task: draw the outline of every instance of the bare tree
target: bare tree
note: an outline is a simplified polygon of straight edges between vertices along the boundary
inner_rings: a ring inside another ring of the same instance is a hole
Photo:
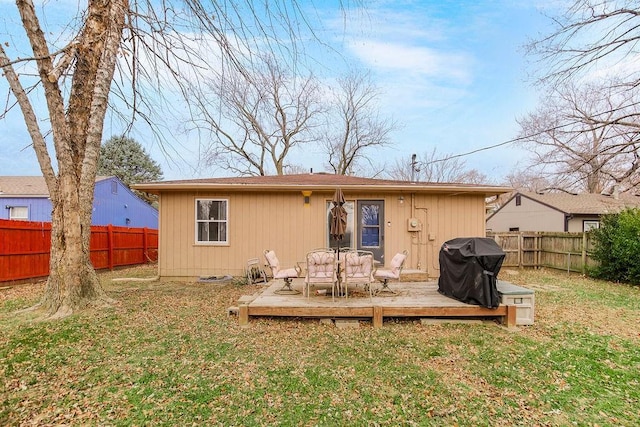
[[[292,150],[312,141],[312,132],[324,109],[319,101],[319,84],[313,75],[302,76],[293,74],[286,69],[283,62],[270,53],[254,56],[251,63],[241,70],[231,69],[209,81],[204,93],[196,98],[200,104],[201,126],[212,131],[213,143],[206,155],[207,164],[217,166],[241,175],[267,175],[274,172],[278,175],[284,175],[285,169],[296,165],[287,164]],[[209,104],[208,99],[214,99]]]
[[[77,14],[59,28],[49,29],[42,25],[58,3],[44,3],[36,8],[32,0],[18,0],[16,4],[31,53],[23,56],[7,39],[0,42],[0,66],[24,118],[35,152],[48,187],[53,208],[50,267],[50,273],[40,306],[51,317],[64,316],[84,307],[110,301],[101,287],[89,258],[89,243],[93,192],[104,122],[116,67],[121,66],[114,86],[116,90],[115,104],[126,107],[151,125],[150,115],[152,99],[143,97],[145,87],[155,89],[158,96],[171,88],[175,94],[186,94],[188,85],[197,84],[211,60],[204,55],[214,47],[218,48],[220,62],[239,68],[252,52],[274,50],[278,44],[286,47],[293,56],[298,54],[292,41],[299,27],[297,22],[307,22],[300,14],[299,4],[282,0],[262,5],[249,1],[178,2],[162,1],[89,0]],[[34,106],[40,102],[40,93],[45,97],[49,122],[39,121]],[[278,37],[263,37],[268,28],[276,28],[288,35],[287,44]],[[35,67],[38,81],[33,85],[29,67]],[[262,14],[269,23],[266,27],[259,21]],[[21,75],[19,66],[28,71]],[[19,37],[13,33],[11,42]],[[47,142],[51,143],[51,154]]]
[[[550,34],[527,45],[528,53],[535,56],[542,67],[542,81],[558,83],[584,76],[589,73],[601,73],[603,68],[613,71],[627,86],[638,86],[640,82],[640,71],[637,67],[628,65],[636,62],[637,45],[640,40],[640,7],[634,2],[611,0],[574,0],[562,15],[552,18],[556,29]]]
[[[628,188],[633,187],[638,182],[637,171],[640,166],[638,129],[616,123],[612,119],[624,111],[629,112],[635,111],[635,90],[617,91],[614,85],[583,84],[580,88],[570,83],[552,87],[537,110],[518,121],[520,128],[520,145],[528,149],[534,156],[529,167],[534,175],[545,176],[552,182],[551,188],[569,191],[599,193],[612,185],[622,185]]]
[[[327,166],[335,173],[341,175],[351,175],[361,170],[366,161],[372,166],[370,155],[371,151],[391,144],[390,135],[399,126],[395,120],[381,116],[376,103],[380,93],[371,80],[369,74],[353,72],[338,80],[339,88],[334,92],[327,126],[324,130],[323,146],[327,157]]]
[[[411,181],[411,180],[424,182],[443,183],[456,183],[485,184],[490,181],[486,175],[474,169],[468,169],[464,160],[460,157],[453,157],[449,155],[439,153],[435,147],[430,151],[425,152],[422,157],[417,156],[410,161],[397,160],[394,166],[390,170],[389,174],[393,179]]]
[[[516,191],[541,192],[553,189],[556,187],[555,183],[549,180],[547,176],[543,176],[535,173],[535,172],[525,168],[526,169],[516,169],[505,176],[503,184],[512,188]]]
[[[607,81],[611,83],[610,90],[615,90],[622,94],[628,90],[637,90],[640,86],[640,70],[637,66],[637,45],[640,40],[640,6],[635,2],[612,0],[574,0],[562,15],[553,17],[555,28],[548,36],[531,42],[527,47],[527,52],[538,61],[539,82],[548,85],[562,85],[570,82],[599,81]],[[627,103],[618,105],[616,109],[607,109],[592,117],[593,122],[603,125],[619,125],[634,129],[640,129],[639,112],[634,97],[629,97]]]

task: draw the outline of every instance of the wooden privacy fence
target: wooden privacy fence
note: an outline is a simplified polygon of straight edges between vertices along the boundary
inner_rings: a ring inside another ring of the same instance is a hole
[[[31,222],[0,219],[0,282],[44,277],[48,276],[51,232],[51,224],[47,222]],[[131,228],[108,225],[108,226],[91,226],[90,255],[94,268],[99,269],[112,269],[119,266],[142,264],[157,261],[158,231],[154,229],[142,228]]]
[[[487,237],[493,238],[502,248],[506,254],[502,267],[527,267],[534,268],[545,267],[581,273],[585,273],[587,268],[598,264],[589,256],[593,248],[589,233],[527,232],[487,232]]]

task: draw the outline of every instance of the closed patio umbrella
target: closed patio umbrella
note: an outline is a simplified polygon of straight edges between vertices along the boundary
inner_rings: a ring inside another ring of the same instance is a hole
[[[332,201],[333,206],[330,211],[331,216],[330,221],[330,229],[329,231],[331,239],[336,241],[336,251],[338,259],[340,259],[340,242],[346,233],[347,223],[347,212],[343,205],[346,203],[341,189],[337,188],[334,194]],[[338,263],[338,284],[339,292],[342,292],[340,281],[340,263]]]
[[[337,242],[343,238],[346,232],[347,224],[347,212],[344,207],[345,201],[344,196],[341,189],[339,187],[335,192],[332,201],[333,206],[330,211],[331,216],[330,221],[330,229],[329,231],[331,239]]]

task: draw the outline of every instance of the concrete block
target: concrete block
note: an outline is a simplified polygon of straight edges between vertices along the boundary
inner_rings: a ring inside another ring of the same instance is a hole
[[[335,322],[335,326],[340,329],[359,328],[360,324],[359,320],[355,319],[336,319]]]

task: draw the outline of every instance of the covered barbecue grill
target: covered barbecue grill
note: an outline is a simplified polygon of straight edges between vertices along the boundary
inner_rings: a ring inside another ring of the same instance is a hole
[[[440,274],[438,282],[438,291],[444,295],[466,303],[492,308],[498,307],[500,303],[500,298],[496,287],[497,277],[505,257],[505,253],[492,238],[456,238],[443,243],[439,254]]]

